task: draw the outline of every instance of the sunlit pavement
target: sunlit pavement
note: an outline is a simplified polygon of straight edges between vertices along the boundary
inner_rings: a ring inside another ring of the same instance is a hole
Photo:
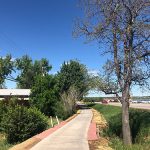
[[[90,109],[86,109],[81,111],[81,114],[80,114],[76,117],[61,128],[56,131],[52,134],[47,137],[33,147],[32,146],[31,150],[89,150],[89,148],[87,138],[88,131],[92,117],[92,112]]]

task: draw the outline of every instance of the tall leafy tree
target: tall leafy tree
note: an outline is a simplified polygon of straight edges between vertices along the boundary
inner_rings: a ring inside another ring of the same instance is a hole
[[[21,58],[16,59],[16,67],[19,72],[19,74],[16,79],[18,83],[19,84],[17,84],[19,88],[32,88],[32,84],[33,85],[35,81],[35,77],[39,75],[43,75],[43,76],[47,74],[51,70],[52,66],[50,65],[49,64],[48,60],[44,58],[40,59],[42,60],[37,60],[33,61],[28,55],[26,55]]]
[[[11,73],[13,69],[13,64],[15,63],[13,63],[11,55],[7,55],[6,57],[0,57],[0,88],[4,88],[3,87],[5,80],[5,79],[9,79],[9,77],[8,77]]]
[[[33,77],[34,72],[33,67],[32,60],[28,55],[24,55],[24,56],[21,57],[23,58],[17,58],[16,61],[16,68],[19,72],[19,74],[16,79],[17,81],[17,86],[20,88],[31,88],[32,85],[34,80],[34,75]]]
[[[122,124],[123,138],[124,144],[131,145],[132,141],[129,123],[129,106],[130,90],[132,85],[135,84],[143,85],[148,82],[145,81],[150,78],[150,14],[150,0],[82,0],[80,6],[84,8],[85,14],[83,19],[78,19],[76,23],[76,32],[75,30],[76,36],[85,35],[88,41],[97,40],[101,43],[105,44],[106,48],[107,49],[102,52],[106,53],[110,53],[112,56],[110,60],[108,60],[106,68],[106,73],[107,79],[113,78],[113,79],[117,84],[117,90],[111,92],[111,88],[108,94],[121,92],[122,114]],[[109,84],[110,80],[107,80]]]
[[[71,60],[67,62],[65,62],[63,63],[61,68],[59,72],[58,73],[58,85],[60,89],[60,93],[67,92],[71,86],[75,86],[73,87],[76,88],[77,92],[78,90],[80,94],[80,98],[82,98],[84,94],[88,91],[88,73],[86,67],[82,64],[81,64],[77,61]]]

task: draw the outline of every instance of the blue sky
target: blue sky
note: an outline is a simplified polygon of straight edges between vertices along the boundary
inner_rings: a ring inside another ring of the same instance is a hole
[[[62,62],[72,59],[77,59],[86,65],[90,70],[99,71],[105,62],[107,58],[100,55],[101,48],[99,48],[99,45],[95,43],[84,44],[85,40],[82,38],[75,39],[72,37],[73,25],[74,19],[82,15],[81,10],[77,6],[77,1],[73,0],[0,0],[1,3],[0,8],[0,21],[1,19],[0,28],[0,56],[4,56],[10,52],[14,58],[20,57],[26,53],[34,59],[47,58],[53,67],[51,73],[54,73],[58,71]],[[11,82],[7,82],[8,88],[14,88],[15,84]],[[141,94],[140,90],[135,89],[134,95],[139,95]]]

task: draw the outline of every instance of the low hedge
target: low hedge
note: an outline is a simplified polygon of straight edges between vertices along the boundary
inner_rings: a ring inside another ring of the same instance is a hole
[[[35,108],[29,108],[22,106],[17,105],[13,107],[9,107],[7,113],[4,114],[1,121],[1,128],[2,130],[6,135],[8,142],[11,143],[21,142],[41,132],[47,128],[48,124],[48,118],[38,110]]]

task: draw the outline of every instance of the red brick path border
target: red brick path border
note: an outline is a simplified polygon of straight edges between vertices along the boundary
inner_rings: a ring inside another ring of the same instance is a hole
[[[54,126],[54,127],[44,131],[41,133],[34,136],[36,138],[41,139],[41,140],[45,138],[57,130],[63,126],[67,123],[66,121],[62,121],[59,125]]]
[[[98,138],[97,134],[96,133],[97,129],[96,131],[96,123],[95,122],[91,122],[90,127],[89,125],[88,136],[88,140],[97,140]]]

